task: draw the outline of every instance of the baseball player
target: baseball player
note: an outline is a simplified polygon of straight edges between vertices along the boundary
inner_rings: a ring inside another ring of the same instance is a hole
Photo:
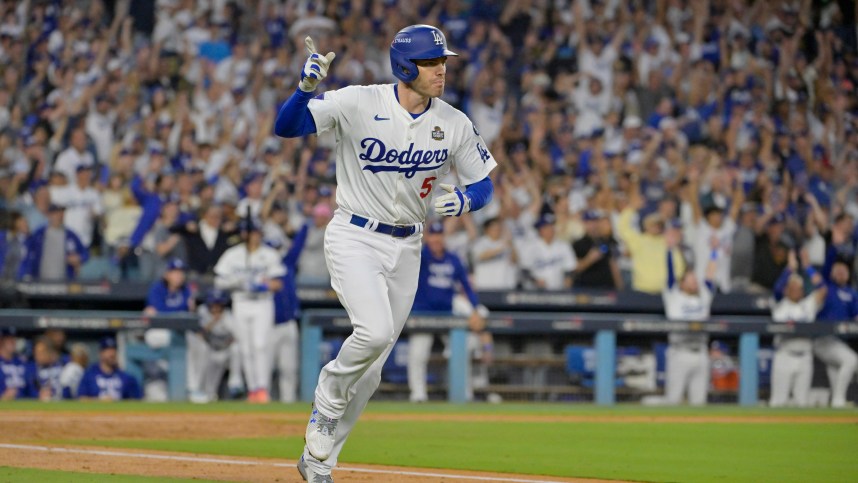
[[[796,405],[802,407],[809,405],[808,397],[812,381],[813,364],[811,339],[806,337],[792,337],[777,335],[773,341],[776,348],[772,363],[770,406],[777,407],[787,405],[791,394]],[[805,270],[814,286],[813,291],[805,297],[804,280],[797,272],[798,264],[794,250],[789,252],[787,266],[779,279],[774,291],[776,298],[781,292],[785,297],[772,308],[772,317],[775,322],[809,323],[814,321],[827,295],[827,288],[820,274],[811,267]]]
[[[103,401],[115,401],[131,399],[142,399],[142,393],[139,382],[133,377],[119,369],[117,358],[117,345],[114,337],[106,337],[100,341],[99,361],[88,368],[82,378],[77,392],[80,399],[97,399]]]
[[[62,398],[62,387],[60,379],[63,368],[58,350],[46,336],[41,336],[35,340],[33,347],[33,359],[26,364],[25,374],[26,386],[26,397],[37,399],[44,401],[58,400]]]
[[[288,403],[295,402],[297,396],[299,360],[299,350],[298,319],[300,310],[296,284],[296,268],[298,260],[303,249],[312,223],[306,223],[294,236],[288,251],[283,257],[282,262],[286,272],[281,278],[282,288],[274,294],[274,302],[275,322],[271,354],[273,358],[272,366],[276,364],[278,371],[279,394],[281,402]]]
[[[469,317],[471,327],[475,330],[468,342],[470,352],[480,349],[491,351],[491,333],[482,332],[488,312],[486,308],[480,305],[468,279],[468,275],[460,259],[444,247],[444,224],[437,220],[429,225],[426,231],[425,244],[422,254],[416,295],[412,313],[437,314],[441,313]],[[424,402],[428,400],[426,375],[428,362],[434,337],[431,333],[412,333],[409,337],[407,369],[411,402]],[[469,303],[461,304],[453,303],[459,286],[466,295]],[[472,386],[468,384],[468,398],[472,397]],[[481,347],[481,341],[485,346]]]
[[[221,257],[214,268],[216,287],[232,291],[232,310],[235,321],[234,335],[239,345],[245,377],[249,392],[248,401],[255,403],[269,403],[269,390],[271,375],[270,356],[268,352],[274,324],[274,310],[273,293],[282,289],[282,282],[279,278],[285,274],[278,252],[262,243],[261,227],[252,218],[245,218],[242,222],[241,231],[244,242],[228,249]]]
[[[230,347],[234,340],[233,334],[235,323],[232,315],[227,306],[229,300],[228,292],[215,288],[207,293],[204,305],[200,306],[197,311],[199,318],[199,330],[187,333],[188,357],[188,381],[190,398],[191,402],[200,403],[206,403],[217,399],[217,395],[219,384],[230,360]]]
[[[16,337],[16,330],[13,328],[2,328],[0,331],[0,401],[13,400],[24,396],[25,388],[25,365],[15,353],[17,340]]]
[[[827,262],[823,268],[822,274],[826,281],[827,293],[824,304],[818,315],[817,320],[821,321],[836,322],[858,319],[858,292],[850,284],[850,273],[849,266],[841,260],[836,260],[836,249],[832,246],[828,251]],[[813,353],[826,364],[831,390],[831,406],[837,408],[845,407],[847,390],[858,365],[858,354],[845,343],[837,337],[832,335],[813,339]]]
[[[706,405],[710,374],[708,348],[708,335],[704,333],[683,333],[675,332],[668,335],[669,343],[666,356],[666,378],[665,403],[674,405],[680,404],[686,392],[689,405]],[[662,294],[667,320],[700,321],[708,319],[715,289],[714,282],[718,265],[718,249],[713,246],[707,265],[704,282],[701,287],[694,269],[687,269],[678,282],[676,278],[673,257],[679,244],[680,234],[678,228],[671,228],[666,232],[667,252],[667,284]]]
[[[465,115],[440,99],[444,91],[447,57],[458,55],[447,49],[446,39],[439,29],[426,25],[413,25],[398,31],[390,47],[390,60],[397,84],[352,86],[314,96],[313,91],[327,73],[335,54],[318,55],[310,37],[305,42],[311,54],[304,66],[297,91],[280,107],[273,132],[282,137],[295,137],[332,130],[336,133],[337,212],[325,231],[325,256],[333,286],[354,327],[335,359],[322,369],[306,434],[306,446],[298,468],[304,478],[314,481],[333,481],[330,475],[347,436],[379,383],[381,369],[403,327],[413,303],[420,265],[422,227],[436,182],[455,167],[464,190],[452,185],[440,185],[447,193],[434,200],[435,213],[455,217],[484,207],[494,192],[488,174],[497,165],[474,125]]]

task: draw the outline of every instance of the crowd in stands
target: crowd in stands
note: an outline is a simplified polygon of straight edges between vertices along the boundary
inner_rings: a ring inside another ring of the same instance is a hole
[[[0,200],[6,220],[0,243],[0,272],[5,279],[158,279],[174,257],[187,263],[191,276],[209,277],[221,253],[239,241],[236,224],[248,214],[262,222],[266,242],[286,250],[295,231],[309,223],[306,245],[297,266],[299,283],[327,283],[321,240],[335,205],[333,138],[279,139],[270,134],[276,109],[295,89],[305,57],[303,37],[311,35],[321,51],[338,53],[322,89],[393,81],[388,58],[389,43],[398,29],[417,22],[441,26],[458,57],[448,62],[445,100],[470,115],[497,160],[494,201],[482,211],[446,221],[447,245],[467,262],[476,289],[628,288],[658,294],[666,283],[666,232],[681,231],[676,270],[693,267],[701,275],[712,250],[718,251],[717,291],[769,291],[786,265],[790,249],[804,250],[809,264],[822,268],[830,251],[854,273],[858,203],[858,62],[853,11],[840,10],[842,2],[709,0],[392,1],[388,0],[288,1],[163,0],[0,1]]]

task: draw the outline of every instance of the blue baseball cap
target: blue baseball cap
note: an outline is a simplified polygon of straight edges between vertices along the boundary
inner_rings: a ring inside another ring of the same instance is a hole
[[[534,225],[535,228],[538,229],[544,226],[548,225],[552,225],[556,222],[555,216],[551,213],[545,213],[538,219]]]
[[[92,170],[93,167],[91,165],[83,163],[76,165],[76,172],[80,172],[86,170]]]
[[[427,228],[427,232],[436,234],[440,233],[444,233],[444,227],[442,222],[437,220],[432,222],[431,222]]]
[[[66,209],[63,205],[51,203],[48,208],[48,212],[62,211]]]
[[[182,259],[178,258],[174,258],[168,261],[167,268],[168,271],[175,270],[180,270],[184,271],[187,270],[187,265]]]
[[[768,223],[769,225],[780,224],[785,222],[786,220],[786,215],[783,213],[775,213],[770,219]]]
[[[100,350],[113,349],[117,349],[117,343],[115,338],[109,336],[102,339],[99,344]]]
[[[18,334],[16,328],[12,327],[3,327],[1,328],[0,329],[0,337],[14,337]]]
[[[598,220],[604,218],[604,215],[602,211],[597,209],[592,209],[586,211],[583,216],[584,221],[591,221]]]

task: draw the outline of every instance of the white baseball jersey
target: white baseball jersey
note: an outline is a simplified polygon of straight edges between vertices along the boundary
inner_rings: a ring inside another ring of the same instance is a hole
[[[65,207],[64,224],[78,236],[85,247],[91,246],[94,227],[94,217],[102,215],[104,211],[100,196],[97,190],[91,187],[81,189],[75,182],[64,186],[50,187],[50,194],[51,202]]]
[[[333,128],[337,139],[336,152],[337,204],[341,210],[392,224],[416,224],[424,221],[435,184],[455,166],[460,180],[465,186],[485,179],[496,164],[481,136],[467,116],[440,99],[433,97],[426,112],[415,119],[398,103],[393,84],[365,86],[351,86],[321,94],[308,103],[319,134]]]
[[[506,249],[507,242],[503,240],[494,240],[487,236],[483,236],[476,241],[471,250],[474,269],[474,284],[476,288],[484,290],[503,290],[514,289],[517,282],[517,268],[512,259],[512,250]],[[505,250],[489,259],[480,260],[480,256],[484,253],[500,249]]]
[[[545,290],[563,290],[565,274],[574,270],[577,266],[577,260],[569,243],[565,243],[557,239],[553,240],[551,244],[546,244],[541,237],[536,236],[521,245],[520,255],[523,267],[529,270],[532,276],[545,282]]]
[[[263,245],[248,255],[246,244],[242,243],[225,251],[218,261],[214,269],[216,277],[216,285],[221,288],[237,290],[239,294],[245,292],[250,285],[285,275],[285,270],[277,251],[270,247]]]
[[[701,284],[697,295],[690,295],[679,289],[677,281],[671,289],[665,289],[662,294],[666,316],[669,320],[688,321],[701,321],[709,318],[713,295],[706,284]],[[681,333],[675,332],[668,335],[669,343],[688,346],[705,345],[709,341],[706,333]]]
[[[704,279],[711,252],[711,238],[717,238],[719,246],[716,272],[715,277],[716,286],[724,292],[729,292],[731,287],[730,270],[734,237],[737,227],[732,219],[725,215],[721,227],[716,230],[704,219],[700,220],[697,226],[694,246],[695,272],[700,280]]]
[[[811,323],[816,319],[816,315],[821,308],[817,303],[815,294],[811,293],[799,302],[795,302],[785,297],[772,308],[772,319],[776,322],[786,322]],[[810,351],[812,346],[811,338],[802,337],[793,337],[775,336],[774,343],[775,347],[799,351]]]

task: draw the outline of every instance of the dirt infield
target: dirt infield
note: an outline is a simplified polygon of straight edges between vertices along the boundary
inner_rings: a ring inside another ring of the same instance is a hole
[[[10,466],[109,474],[127,474],[254,482],[301,482],[292,461],[200,455],[151,451],[62,446],[50,443],[62,440],[205,439],[299,436],[304,431],[305,415],[293,413],[217,413],[195,414],[125,413],[10,411],[0,414],[0,466]],[[537,422],[698,423],[758,424],[773,423],[858,423],[858,416],[850,415],[832,417],[806,416],[657,416],[513,415],[365,414],[366,420],[472,421]],[[434,470],[345,464],[334,473],[339,482],[405,482],[409,483],[447,481],[566,482],[573,481],[592,482],[604,480],[571,479],[449,470]]]

